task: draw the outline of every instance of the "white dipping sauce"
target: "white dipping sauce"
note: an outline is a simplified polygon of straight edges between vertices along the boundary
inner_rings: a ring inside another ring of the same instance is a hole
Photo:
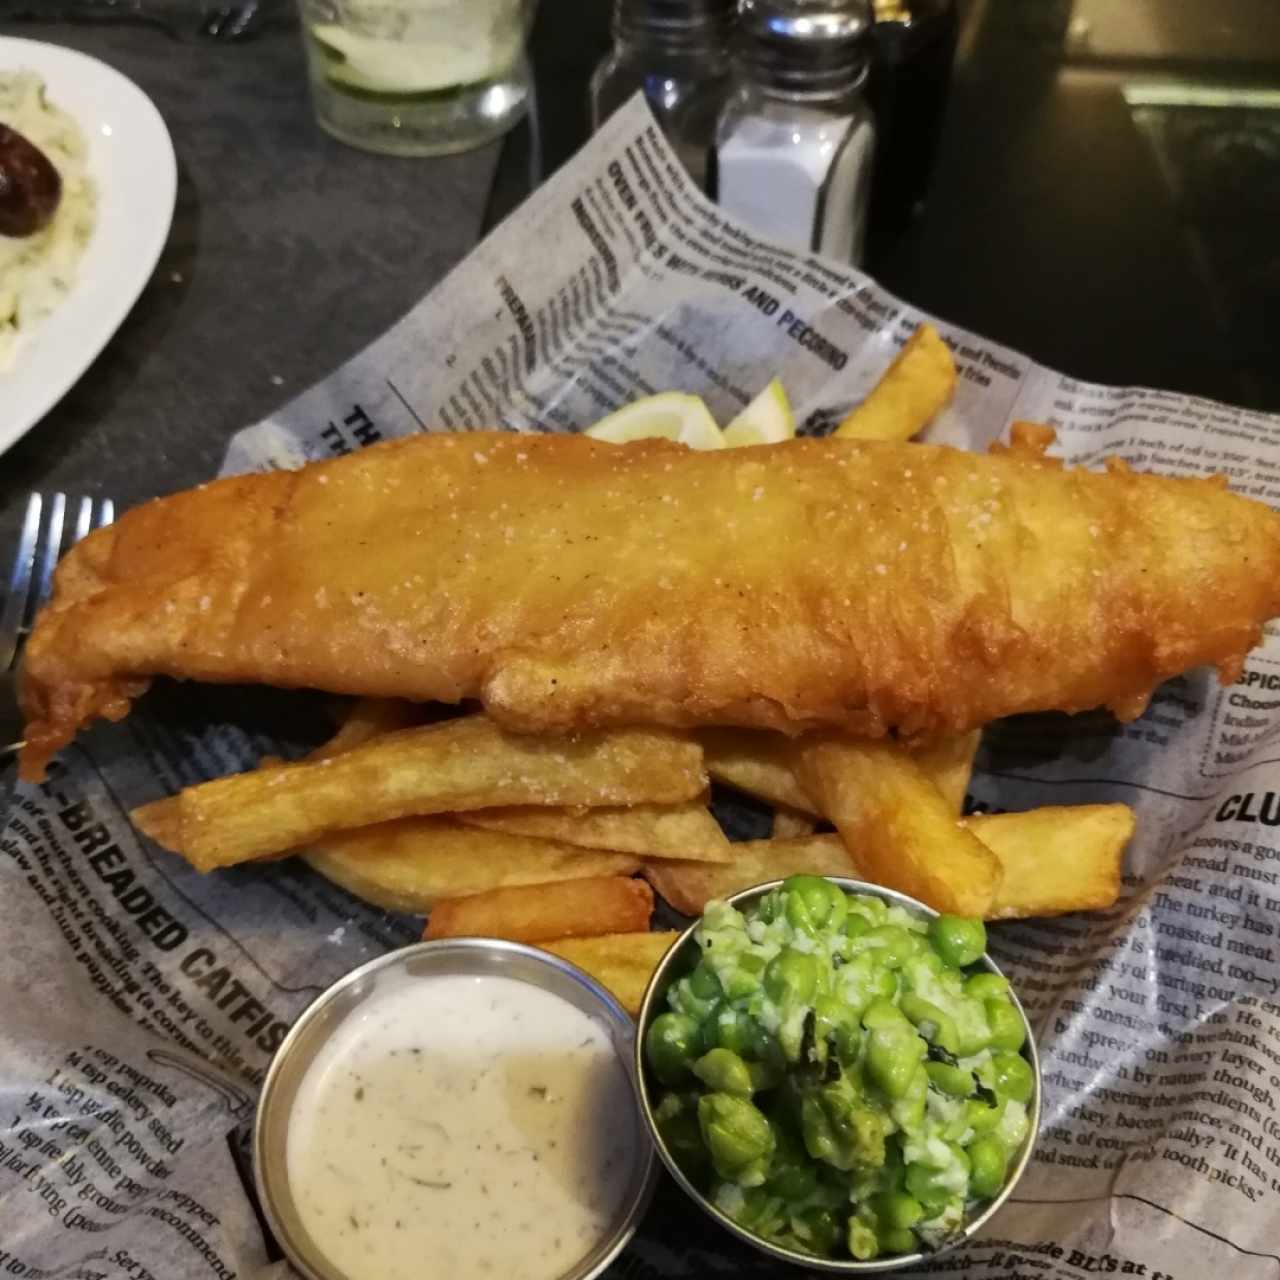
[[[381,975],[365,1006],[344,1021],[307,1070],[290,1113],[286,1151],[289,1185],[302,1223],[318,1250],[351,1280],[420,1280],[424,1275],[511,1280],[551,1280],[585,1257],[609,1230],[630,1180],[638,1137],[630,1084],[605,1027],[560,997],[521,981],[503,977],[450,975],[425,979]]]

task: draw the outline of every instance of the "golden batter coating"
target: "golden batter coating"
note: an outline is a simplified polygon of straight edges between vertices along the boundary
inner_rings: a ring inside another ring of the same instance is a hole
[[[39,778],[49,757],[93,717],[121,718],[154,675],[314,688],[340,693],[454,702],[476,698],[506,728],[558,732],[629,724],[758,726],[794,733],[817,727],[918,736],[967,730],[1009,713],[1111,707],[1124,718],[1139,714],[1157,682],[1193,666],[1212,663],[1229,680],[1280,605],[1280,516],[1207,480],[1064,469],[1039,456],[1045,440],[1023,429],[1012,447],[992,457],[921,444],[802,439],[778,445],[700,453],[658,440],[618,446],[581,437],[492,433],[420,435],[298,470],[229,478],[136,509],[71,550],[27,648],[23,701],[28,720],[23,776]]]

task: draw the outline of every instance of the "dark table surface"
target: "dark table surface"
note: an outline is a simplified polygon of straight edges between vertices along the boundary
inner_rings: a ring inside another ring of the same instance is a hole
[[[961,0],[958,48],[930,196],[920,218],[872,243],[865,269],[900,298],[1016,349],[1066,374],[1103,383],[1144,385],[1193,393],[1245,406],[1280,412],[1280,3],[1264,0]],[[608,46],[608,5],[599,0],[544,0],[531,42],[540,102],[537,156],[524,126],[504,152],[487,217],[492,221],[511,209],[529,189],[529,171],[553,169],[580,145],[587,132],[586,79]],[[1126,99],[1166,98],[1165,106],[1141,106]]]
[[[90,53],[133,79],[158,105],[173,139],[180,174],[172,231],[154,276],[120,331],[69,395],[0,460],[0,556],[6,560],[28,491],[57,489],[107,494],[125,505],[210,478],[220,465],[228,437],[310,385],[394,323],[476,243],[499,146],[427,162],[392,159],[356,151],[328,138],[312,122],[301,43],[295,29],[272,30],[247,43],[181,42],[146,26],[0,21],[0,34],[53,41]]]
[[[1280,8],[1271,0],[1152,0],[1140,6],[1104,0],[967,0],[932,191],[922,217],[877,243],[867,269],[901,297],[1077,377],[1190,391],[1250,407],[1280,408]],[[547,172],[586,138],[586,79],[608,44],[606,0],[542,0],[532,44],[538,87],[537,129],[524,126],[502,147],[430,162],[393,160],[354,151],[324,137],[312,124],[297,33],[276,29],[246,44],[177,43],[147,28],[8,21],[0,31],[70,44],[117,66],[155,99],[173,135],[181,175],[173,230],[156,274],[124,327],[76,388],[0,462],[0,548],[9,545],[24,495],[33,488],[109,493],[125,504],[201,480],[215,472],[228,436],[319,378],[399,317]]]

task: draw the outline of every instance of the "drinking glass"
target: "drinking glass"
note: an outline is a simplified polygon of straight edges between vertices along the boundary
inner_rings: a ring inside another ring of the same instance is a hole
[[[471,149],[505,132],[524,114],[530,78],[524,51],[529,0],[299,0],[310,81],[317,121],[329,134],[363,149],[409,157],[441,154]]]

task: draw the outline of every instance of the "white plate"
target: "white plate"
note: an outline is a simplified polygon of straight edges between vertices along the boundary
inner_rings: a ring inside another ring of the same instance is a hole
[[[44,78],[48,99],[75,118],[85,137],[89,152],[88,167],[98,189],[97,217],[91,239],[79,263],[75,285],[56,310],[17,342],[9,367],[0,372],[0,452],[8,448],[39,420],[81,376],[125,318],[152,273],[169,232],[176,192],[176,164],[171,140],[159,112],[137,86],[114,69],[79,52],[46,43],[0,36],[0,71],[30,70]]]

